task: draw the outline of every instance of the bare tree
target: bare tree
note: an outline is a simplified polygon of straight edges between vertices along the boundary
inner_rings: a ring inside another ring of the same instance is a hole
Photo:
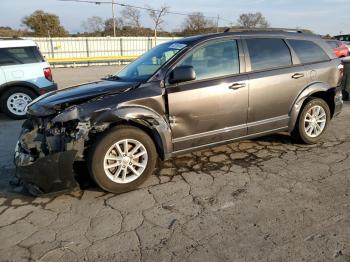
[[[155,44],[157,44],[157,32],[160,28],[161,29],[162,24],[164,24],[164,16],[168,13],[169,9],[169,7],[167,6],[161,6],[159,10],[155,10],[150,7],[148,13],[151,19],[153,20],[154,24],[154,34]]]
[[[215,23],[211,20],[207,19],[201,12],[198,12],[188,15],[183,24],[183,31],[189,32],[192,33],[199,33],[204,31],[209,28],[211,29],[215,27],[216,26]]]
[[[115,27],[117,31],[119,31],[121,30],[123,26],[123,22],[122,19],[114,19],[114,23],[113,20],[113,18],[108,18],[110,19],[105,20],[104,25],[104,34],[107,35],[114,35],[114,24],[115,22]]]
[[[88,32],[93,33],[101,33],[103,32],[105,27],[105,23],[103,19],[104,18],[102,18],[98,16],[93,16],[88,18],[87,19],[87,20],[82,23],[83,28]]]
[[[141,14],[139,10],[135,8],[126,6],[128,7],[125,7],[122,12],[123,22],[124,20],[125,25],[133,27],[139,28],[141,27],[141,23],[140,18],[141,18]]]
[[[257,12],[257,13],[242,13],[237,21],[238,26],[240,26],[248,28],[266,28],[270,27],[270,26],[267,20],[261,12]]]

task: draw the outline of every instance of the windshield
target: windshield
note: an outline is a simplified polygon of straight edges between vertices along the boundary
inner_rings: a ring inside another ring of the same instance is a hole
[[[115,77],[120,80],[131,81],[145,81],[149,79],[159,68],[169,60],[177,53],[181,50],[187,46],[182,43],[177,43],[171,42],[173,43],[167,43],[161,44],[152,49],[120,71]]]

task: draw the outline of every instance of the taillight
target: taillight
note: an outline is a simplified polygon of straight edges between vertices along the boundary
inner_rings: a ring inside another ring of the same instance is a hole
[[[43,69],[43,70],[45,78],[50,81],[52,82],[53,81],[52,72],[50,67],[46,68]]]

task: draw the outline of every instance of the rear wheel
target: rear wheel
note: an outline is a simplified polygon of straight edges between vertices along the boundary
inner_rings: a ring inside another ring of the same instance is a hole
[[[328,105],[323,99],[317,98],[310,98],[305,105],[300,113],[295,127],[292,133],[292,136],[299,141],[308,144],[313,144],[318,142],[323,135],[327,128],[330,120],[330,110]]]
[[[156,164],[157,156],[157,152],[154,144],[151,138],[143,131],[137,128],[129,126],[121,126],[113,128],[108,132],[96,139],[89,152],[88,163],[89,171],[97,184],[104,190],[115,193],[120,193],[130,191],[137,188],[147,177],[153,173]]]
[[[10,118],[15,119],[22,119],[26,118],[26,106],[36,98],[38,96],[34,92],[24,87],[12,87],[3,93],[1,97],[1,103],[2,111],[10,117]]]

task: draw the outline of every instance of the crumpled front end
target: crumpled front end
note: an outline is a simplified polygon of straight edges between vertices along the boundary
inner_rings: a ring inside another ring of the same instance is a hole
[[[38,195],[70,190],[78,186],[73,169],[74,161],[83,159],[84,145],[88,135],[89,129],[89,124],[73,121],[64,124],[52,124],[49,118],[33,118],[25,121],[22,127],[22,131],[17,144],[15,152],[15,164],[17,168],[17,177],[22,181],[24,186],[28,189],[31,194]]]

